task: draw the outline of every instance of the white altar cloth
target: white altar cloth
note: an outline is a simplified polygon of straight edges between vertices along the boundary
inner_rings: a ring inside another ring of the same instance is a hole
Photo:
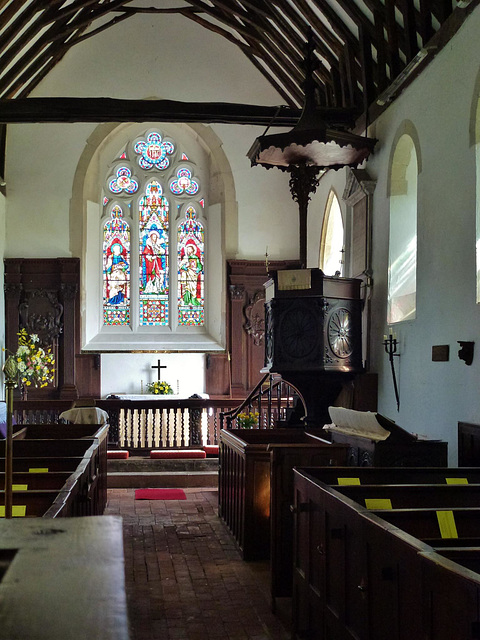
[[[169,394],[165,395],[157,394],[115,394],[119,399],[126,400],[179,400],[188,399],[192,397],[190,396],[179,394]],[[203,399],[208,399],[210,395],[203,393],[196,394]]]
[[[72,423],[77,424],[99,424],[103,425],[109,423],[109,416],[107,412],[97,407],[74,407],[72,409],[62,412],[59,417]]]

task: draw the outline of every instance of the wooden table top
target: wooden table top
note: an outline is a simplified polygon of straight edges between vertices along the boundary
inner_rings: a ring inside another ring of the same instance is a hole
[[[42,518],[0,520],[0,640],[83,640],[90,638],[97,640],[129,640],[129,631],[125,587],[122,518],[110,516],[95,517],[46,519]]]

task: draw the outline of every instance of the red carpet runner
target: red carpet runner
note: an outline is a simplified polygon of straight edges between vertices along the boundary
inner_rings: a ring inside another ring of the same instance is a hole
[[[135,489],[135,500],[186,500],[186,496],[185,492],[181,489],[161,488],[148,488],[144,489]]]

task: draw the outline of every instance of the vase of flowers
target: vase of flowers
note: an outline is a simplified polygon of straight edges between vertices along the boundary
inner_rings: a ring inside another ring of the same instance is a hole
[[[55,361],[51,348],[43,349],[39,344],[39,338],[37,334],[31,334],[30,336],[24,328],[18,334],[18,348],[14,355],[18,372],[18,383],[22,392],[22,399],[26,399],[27,389],[32,386],[43,388],[54,380],[55,371],[54,367]]]
[[[258,425],[259,413],[255,411],[251,411],[247,413],[242,413],[238,414],[236,419],[237,421],[237,426],[240,428],[250,429]]]
[[[167,382],[163,381],[156,381],[147,384],[147,391],[152,394],[159,395],[169,395],[173,394],[173,390],[171,386]]]

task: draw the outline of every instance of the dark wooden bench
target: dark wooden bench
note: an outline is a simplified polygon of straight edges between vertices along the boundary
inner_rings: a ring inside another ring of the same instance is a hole
[[[98,515],[103,513],[107,499],[107,446],[108,426],[90,425],[58,425],[27,425],[18,430],[12,443],[13,455],[12,463],[13,471],[12,484],[15,484],[19,474],[24,475],[25,482],[17,482],[28,486],[28,505],[27,515],[41,515],[47,517]],[[5,441],[0,441],[0,469],[3,491],[5,484]],[[56,492],[57,497],[46,507],[46,501],[50,491]],[[13,505],[18,505],[21,491],[13,491]],[[69,474],[60,486],[58,473]],[[38,498],[38,509],[33,508],[33,501]]]
[[[367,510],[363,501],[373,491],[377,498],[384,499],[381,486],[337,486],[330,486],[320,480],[338,469],[296,469],[294,493],[294,560],[293,631],[296,638],[313,637],[319,640],[335,638],[365,640],[409,640],[422,637],[429,640],[474,639],[480,637],[480,576],[471,569],[478,566],[480,555],[480,506],[454,507],[448,499],[463,501],[459,496],[463,489],[470,497],[465,499],[469,504],[478,505],[477,486],[444,485],[444,468],[438,476],[439,484],[432,487],[432,470],[427,468],[415,471],[395,469],[397,484],[403,471],[403,486],[384,488],[407,505],[417,498],[422,500],[428,495],[439,508],[412,508]],[[437,511],[452,513],[459,538],[442,538]],[[355,469],[355,476],[365,483],[367,475],[371,478],[378,469]],[[465,477],[466,468],[457,470],[448,468],[448,477]],[[428,479],[429,484],[412,487],[412,474],[420,483]],[[390,481],[393,474],[384,470]],[[476,474],[467,470],[471,480]]]
[[[73,499],[71,491],[55,490],[28,490],[26,491],[14,491],[12,494],[13,516],[24,517],[50,517],[71,516],[71,503]],[[0,491],[0,506],[5,507],[5,491]],[[21,514],[16,511],[17,506],[21,510]]]
[[[56,490],[54,489],[60,490],[67,482],[71,477],[72,474],[67,472],[55,472],[51,471],[48,473],[29,473],[15,472],[13,475],[12,482],[13,486],[27,486],[28,490]],[[3,471],[0,475],[0,490],[4,490],[5,486],[5,474]]]
[[[266,430],[262,429],[221,431],[219,457],[219,514],[231,531],[245,560],[270,559],[271,593],[273,607],[276,598],[291,596],[292,582],[292,561],[293,517],[290,507],[293,497],[293,466],[298,465],[346,465],[347,447],[343,445],[334,445],[313,434],[308,434],[302,429],[279,428]]]
[[[85,424],[37,424],[15,425],[13,437],[17,439],[59,439],[63,440],[68,439],[93,438],[101,436],[103,427],[99,425]]]
[[[14,458],[35,457],[59,457],[59,458],[80,456],[83,457],[92,444],[92,440],[88,439],[68,439],[64,440],[48,439],[35,440],[25,439],[14,439],[12,443]],[[5,457],[5,440],[0,440],[0,456]]]
[[[358,468],[352,467],[318,468],[302,465],[302,472],[310,476],[313,481],[317,480],[330,486],[339,484],[339,479],[352,480],[358,480],[361,485],[398,484],[447,484],[447,478],[465,478],[469,484],[480,484],[480,467],[421,467],[364,467]]]
[[[331,487],[364,507],[371,508],[372,500],[390,501],[390,509],[473,507],[480,507],[480,484],[455,485],[431,484],[405,484],[394,485],[387,484],[383,485],[367,485]]]

